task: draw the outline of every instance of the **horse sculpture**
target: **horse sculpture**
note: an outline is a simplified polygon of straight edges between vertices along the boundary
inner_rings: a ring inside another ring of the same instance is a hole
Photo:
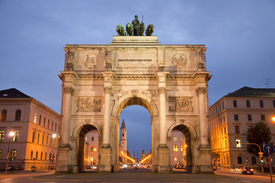
[[[126,26],[127,37],[128,36],[133,36],[134,33],[133,26],[131,23],[127,23]]]
[[[125,36],[125,34],[126,34],[123,26],[122,25],[118,25],[116,28],[116,30],[119,36]]]
[[[151,24],[150,23],[147,27],[146,32],[146,36],[152,36],[152,35],[154,31],[154,26]]]

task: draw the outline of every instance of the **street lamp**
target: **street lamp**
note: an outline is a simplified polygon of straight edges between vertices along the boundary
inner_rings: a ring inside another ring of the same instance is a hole
[[[54,161],[55,156],[54,155],[54,150],[56,149],[55,146],[55,142],[54,140],[54,145],[52,146],[54,146],[52,150],[49,155],[49,165],[48,170],[49,172],[51,161],[51,155],[53,151],[52,159]],[[53,134],[52,137],[52,139],[59,138],[61,137],[56,135],[58,134]]]
[[[5,169],[5,174],[7,174],[8,165],[8,161],[10,157],[9,156],[10,147],[11,143],[11,140],[15,133],[14,133],[12,130],[9,134],[10,137],[9,142],[7,156],[6,168]]]

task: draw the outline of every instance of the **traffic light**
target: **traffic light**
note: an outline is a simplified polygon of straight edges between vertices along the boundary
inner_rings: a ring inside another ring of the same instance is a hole
[[[52,158],[52,154],[50,153],[49,155],[49,159],[51,159]]]
[[[10,161],[13,161],[13,157],[10,157]]]

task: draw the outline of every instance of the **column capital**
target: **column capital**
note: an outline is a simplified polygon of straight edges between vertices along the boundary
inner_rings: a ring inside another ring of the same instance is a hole
[[[112,88],[113,87],[104,87],[104,90],[105,94],[111,94]]]
[[[196,91],[198,95],[201,94],[205,94],[206,92],[206,88],[204,87],[198,87],[196,90]]]
[[[161,87],[158,89],[160,95],[161,94],[166,94],[167,90],[166,91],[166,87]]]
[[[63,87],[64,91],[64,93],[71,93],[69,94],[73,95],[74,91],[73,87],[69,86],[71,87]]]

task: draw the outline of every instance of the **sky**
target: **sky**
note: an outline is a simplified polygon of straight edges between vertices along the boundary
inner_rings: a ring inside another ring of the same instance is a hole
[[[245,86],[257,88],[275,88],[275,0],[229,0],[141,0],[137,1],[121,0],[46,0],[0,0],[0,90],[15,88],[38,100],[59,113],[61,108],[61,81],[58,76],[64,68],[65,53],[63,47],[67,44],[111,44],[113,35],[117,35],[116,28],[118,24],[125,25],[134,19],[134,15],[138,15],[140,21],[143,14],[144,25],[153,24],[155,28],[153,35],[157,36],[160,44],[203,44],[207,47],[206,56],[206,68],[213,76],[209,82],[209,102],[210,106],[227,94]],[[132,118],[131,111],[140,111],[134,108],[124,116],[130,139],[130,127],[137,123]],[[136,130],[142,132],[143,125],[139,124]],[[138,146],[133,145],[132,152]],[[145,124],[150,128],[150,121]]]

